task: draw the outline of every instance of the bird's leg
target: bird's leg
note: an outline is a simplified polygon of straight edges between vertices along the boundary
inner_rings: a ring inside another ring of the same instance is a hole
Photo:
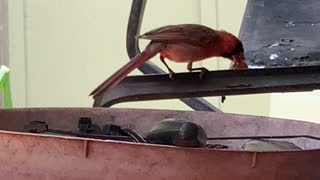
[[[221,98],[221,102],[224,103],[226,99],[226,96],[222,96]]]
[[[160,58],[161,62],[165,65],[168,70],[170,79],[174,79],[173,78],[174,71],[169,67],[165,61],[165,58],[164,57],[160,55]]]
[[[210,71],[204,67],[197,68],[193,68],[192,65],[193,62],[189,62],[187,66],[187,68],[190,72],[195,71],[200,71],[200,78],[201,80],[204,79],[205,72],[206,73]]]
[[[202,71],[200,73],[200,79],[203,79],[205,74],[205,73],[209,72],[209,70],[203,67],[199,68],[192,68],[192,62],[189,62],[187,66],[187,68],[190,72],[198,70]],[[222,96],[221,101],[223,104],[226,99],[226,97],[224,96]]]

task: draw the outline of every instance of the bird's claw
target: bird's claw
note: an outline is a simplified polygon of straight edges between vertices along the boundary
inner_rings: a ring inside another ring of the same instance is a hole
[[[206,73],[207,73],[210,71],[205,68],[202,68],[200,72],[199,78],[201,79],[199,80],[204,80],[205,78]]]
[[[173,77],[174,73],[175,72],[171,71],[169,73],[169,77],[172,81],[174,78]]]

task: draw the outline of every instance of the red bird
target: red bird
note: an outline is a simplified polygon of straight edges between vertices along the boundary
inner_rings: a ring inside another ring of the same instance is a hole
[[[246,69],[247,65],[244,60],[244,51],[242,43],[237,37],[225,31],[218,31],[202,25],[192,24],[181,24],[179,25],[171,25],[158,28],[139,36],[140,39],[148,39],[152,41],[147,46],[144,51],[137,55],[130,61],[95,89],[90,95],[98,96],[101,92],[105,92],[112,88],[125,78],[132,71],[153,57],[158,53],[160,54],[160,59],[169,71],[171,78],[174,73],[165,62],[165,58],[179,63],[188,63],[187,68],[190,72],[196,70],[201,70],[202,76],[206,69],[207,68],[192,68],[192,62],[200,61],[212,57],[222,57],[230,59],[232,62],[231,67],[235,69]]]

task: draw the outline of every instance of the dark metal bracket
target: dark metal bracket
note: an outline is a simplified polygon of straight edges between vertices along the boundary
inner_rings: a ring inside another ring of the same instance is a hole
[[[320,89],[320,66],[311,66],[307,67],[302,67],[258,69],[253,69],[241,71],[234,70],[216,71],[209,72],[206,76],[207,80],[199,80],[199,73],[183,73],[175,74],[174,80],[170,80],[167,74],[159,75],[132,76],[127,78],[106,94],[102,96],[97,96],[95,102],[94,106],[105,107],[109,107],[116,103],[134,101],[140,101],[166,99],[193,97],[206,97],[211,96],[234,95],[253,94],[277,92],[291,92],[312,91],[316,89]]]

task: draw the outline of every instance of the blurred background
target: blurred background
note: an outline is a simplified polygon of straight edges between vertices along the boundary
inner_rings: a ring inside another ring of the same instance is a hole
[[[129,60],[126,51],[126,29],[132,0],[111,1],[103,0],[0,0],[0,63],[8,66],[11,70],[11,84],[14,107],[92,107],[93,99],[88,95],[94,88]],[[164,25],[186,23],[202,24],[217,29],[223,29],[238,36],[247,0],[160,0],[147,1],[147,3],[141,30],[142,33]],[[318,91],[303,93],[284,93],[236,96],[227,97],[226,102],[222,104],[219,97],[213,97],[205,98],[224,112],[305,120],[315,122],[320,121],[318,110],[320,103],[320,96]],[[192,110],[178,100],[155,101],[124,103],[113,106],[119,108],[141,108],[187,110]],[[196,66],[204,66],[211,70],[228,69],[229,61],[225,59],[210,59],[204,62],[196,64]],[[186,72],[186,64],[175,64],[169,62],[169,66],[178,72]],[[164,68],[157,55],[152,61],[160,67]],[[140,41],[141,50],[148,41]],[[138,69],[129,75],[141,74]]]

